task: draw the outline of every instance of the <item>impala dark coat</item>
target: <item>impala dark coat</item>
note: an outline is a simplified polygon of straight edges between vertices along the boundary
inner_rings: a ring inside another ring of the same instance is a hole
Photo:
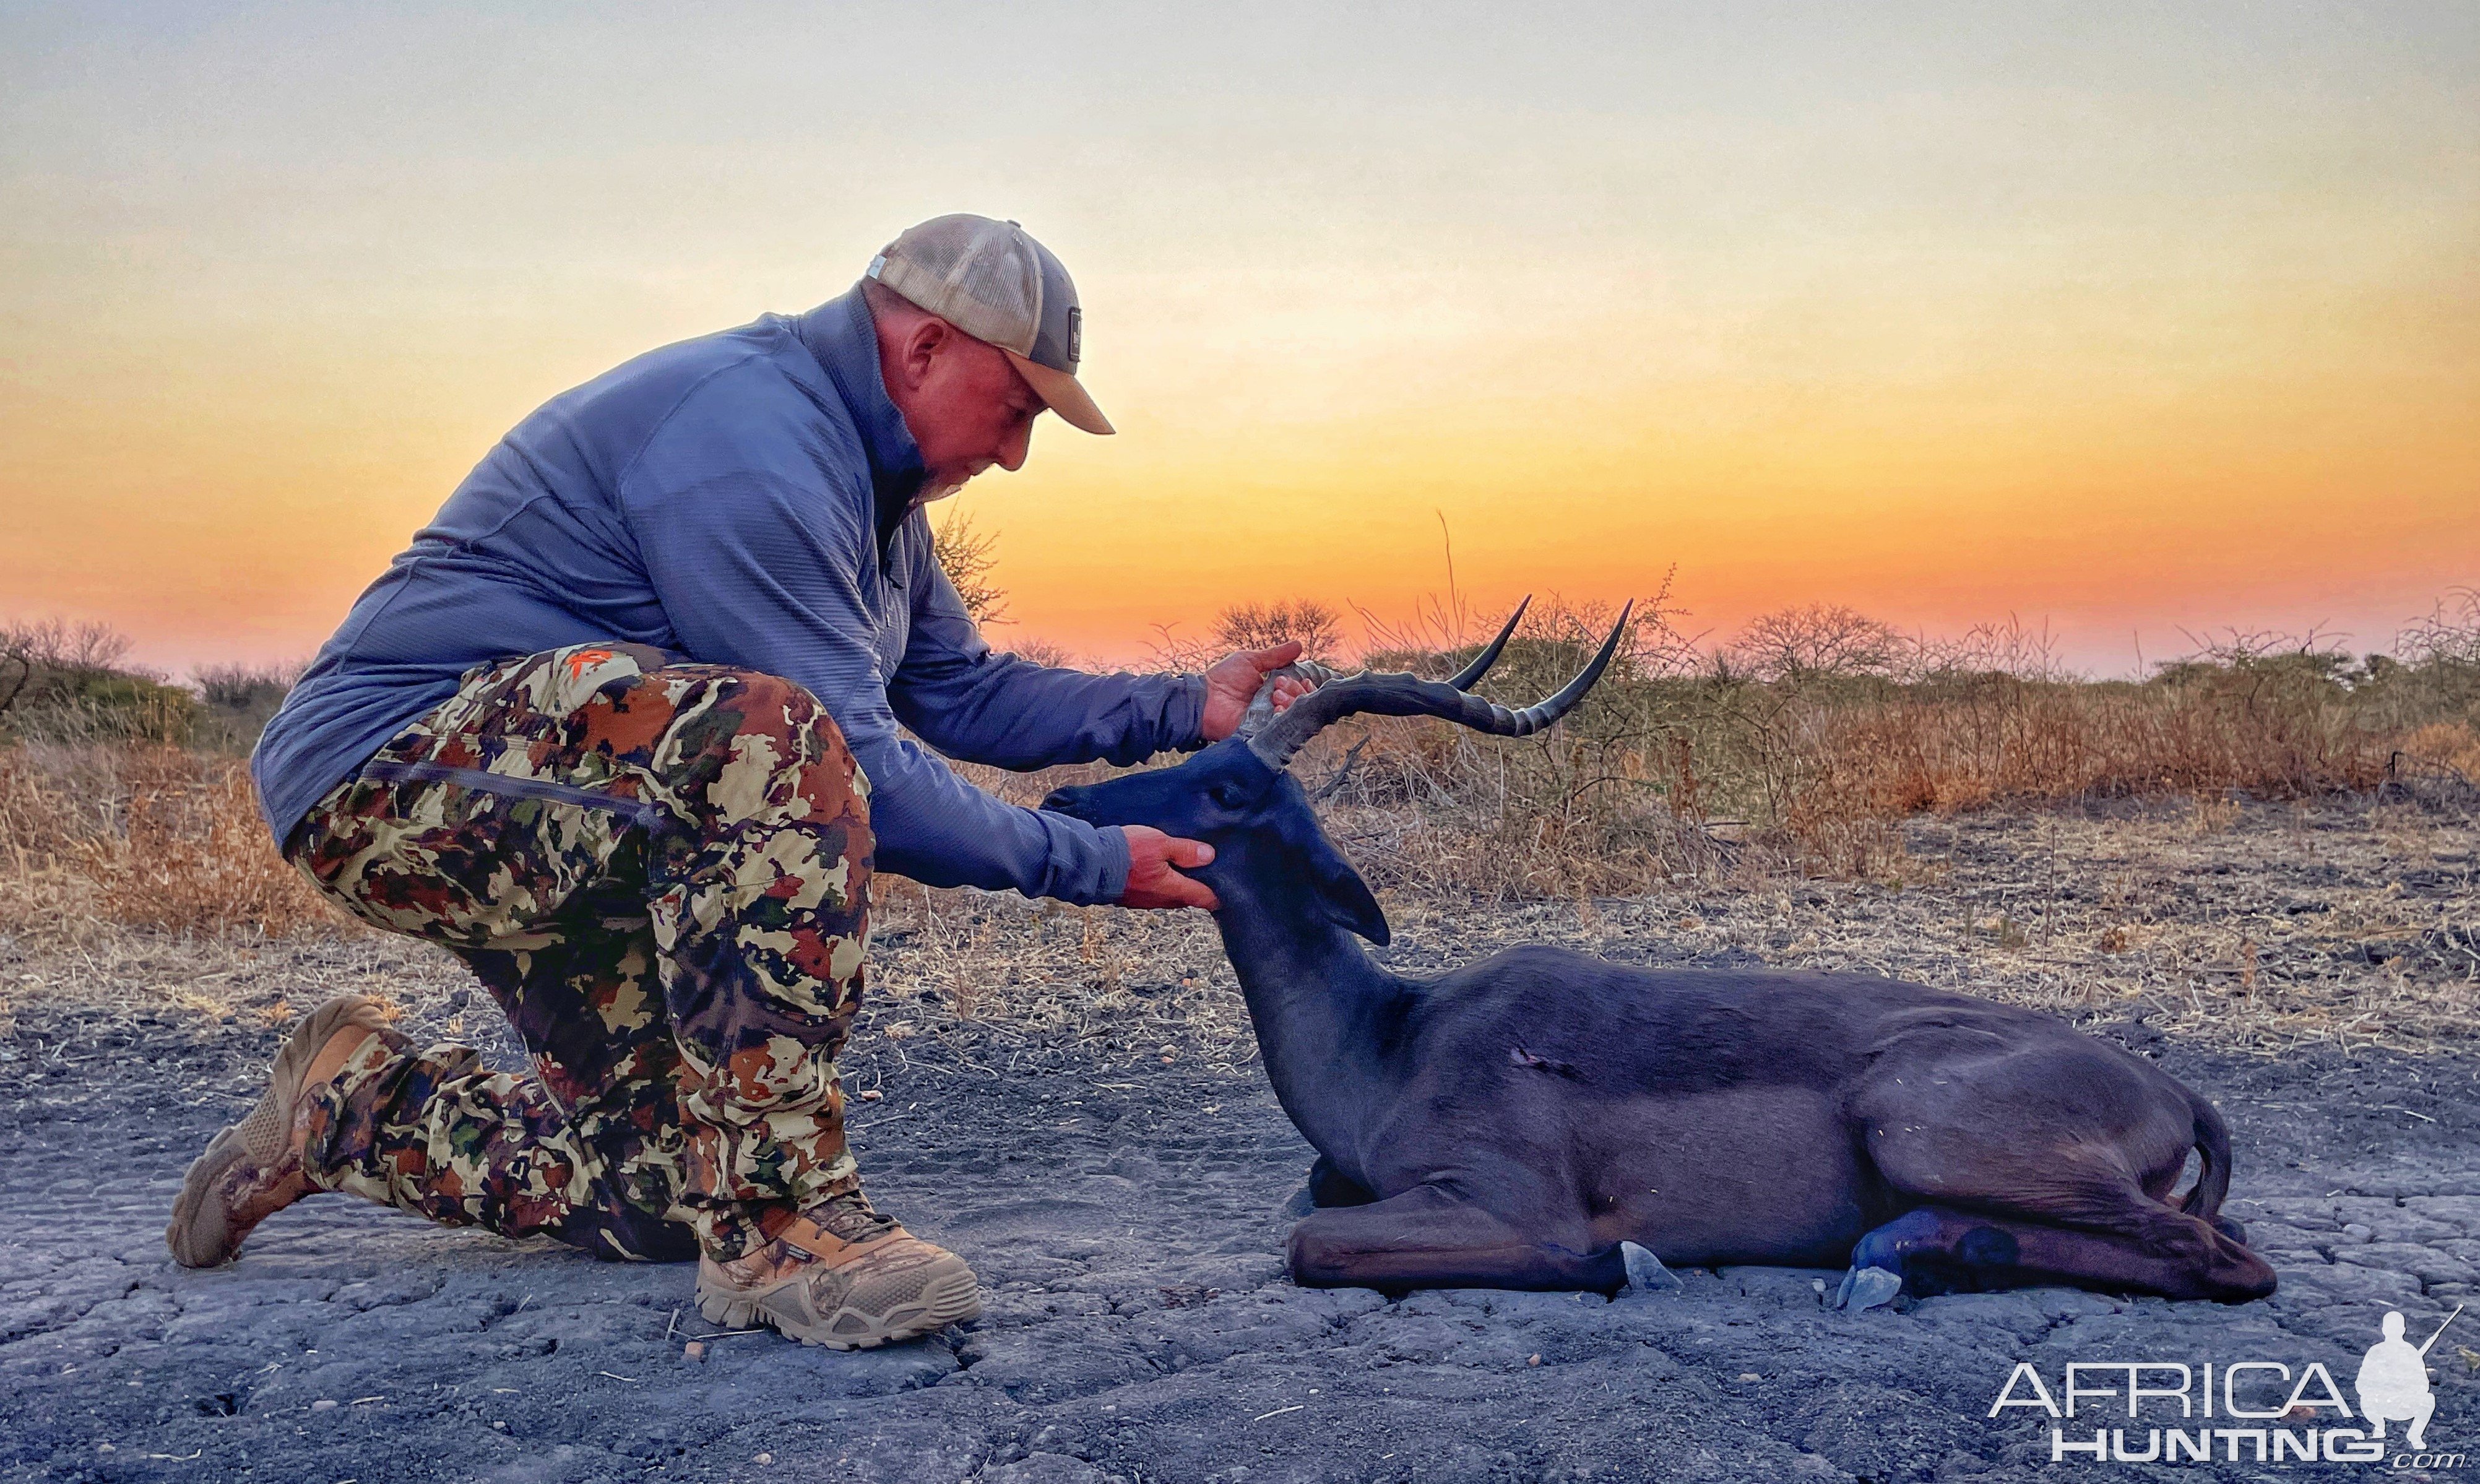
[[[1364,676],[1330,682],[1255,734],[1217,744],[1182,765],[1055,793],[1044,806],[1098,825],[1145,824],[1214,844],[1217,858],[1197,873],[1221,898],[1217,918],[1279,1101],[1318,1156],[1309,1183],[1318,1210],[1294,1228],[1289,1256],[1295,1280],[1309,1285],[1615,1290],[1626,1278],[1622,1241],[1681,1264],[1851,1265],[1844,1295],[1880,1303],[1901,1287],[1919,1292],[2050,1282],[2235,1301],[2271,1293],[2275,1277],[2220,1212],[2233,1152],[2213,1107],[2149,1063],[2047,1015],[1873,975],[1640,968],[1548,947],[1519,948],[1432,981],[1401,977],[1373,962],[1355,938],[1387,941],[1384,915],[1280,765],[1315,729],[1353,711],[1440,714],[1502,734],[1537,730],[1574,704],[1610,658],[1611,647],[1556,699],[1519,713],[1461,694],[1499,649],[1450,683]],[[2199,1173],[2174,1195],[2192,1150]]]

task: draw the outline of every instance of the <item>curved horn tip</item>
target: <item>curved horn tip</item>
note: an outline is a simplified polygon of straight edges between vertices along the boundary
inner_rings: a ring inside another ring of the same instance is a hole
[[[1528,608],[1534,595],[1528,593],[1519,602],[1491,642],[1464,668],[1445,682],[1457,691],[1467,691],[1483,678],[1497,662]]]
[[[1624,602],[1620,613],[1604,642],[1591,667],[1596,672],[1613,657],[1631,622],[1634,601],[1630,599]]]
[[[1523,729],[1516,734],[1529,734],[1554,725],[1575,707],[1598,681],[1615,653],[1632,613],[1633,603],[1631,599],[1597,652],[1584,667],[1556,694],[1516,714],[1516,719]]]

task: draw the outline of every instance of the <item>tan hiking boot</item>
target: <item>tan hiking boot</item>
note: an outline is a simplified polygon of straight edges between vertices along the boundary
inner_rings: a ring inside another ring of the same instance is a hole
[[[975,1276],[962,1258],[912,1236],[856,1193],[821,1203],[797,1216],[762,1250],[734,1262],[701,1259],[697,1289],[700,1313],[710,1321],[735,1328],[766,1324],[802,1343],[839,1349],[865,1348],[915,1338],[973,1318],[981,1312]]]
[[[249,1231],[273,1213],[314,1191],[303,1166],[305,1094],[337,1075],[365,1038],[385,1024],[378,1001],[348,994],[331,1000],[307,1016],[277,1055],[266,1092],[249,1115],[219,1133],[188,1171],[165,1237],[176,1263],[194,1268],[229,1262]]]

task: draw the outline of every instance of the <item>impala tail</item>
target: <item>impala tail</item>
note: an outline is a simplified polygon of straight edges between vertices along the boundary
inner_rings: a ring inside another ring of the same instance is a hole
[[[2189,1099],[2195,1121],[2193,1145],[2202,1162],[2195,1184],[2182,1202],[2182,1211],[2209,1222],[2217,1218],[2220,1207],[2227,1194],[2231,1176],[2231,1145],[2227,1126],[2216,1109],[2209,1101],[2190,1092]]]

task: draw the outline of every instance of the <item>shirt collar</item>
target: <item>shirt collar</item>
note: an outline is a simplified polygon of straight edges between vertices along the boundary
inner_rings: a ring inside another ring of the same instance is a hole
[[[873,321],[859,284],[854,289],[797,319],[799,337],[829,376],[861,435],[872,477],[877,531],[882,549],[911,508],[926,474],[919,449],[883,383]]]

